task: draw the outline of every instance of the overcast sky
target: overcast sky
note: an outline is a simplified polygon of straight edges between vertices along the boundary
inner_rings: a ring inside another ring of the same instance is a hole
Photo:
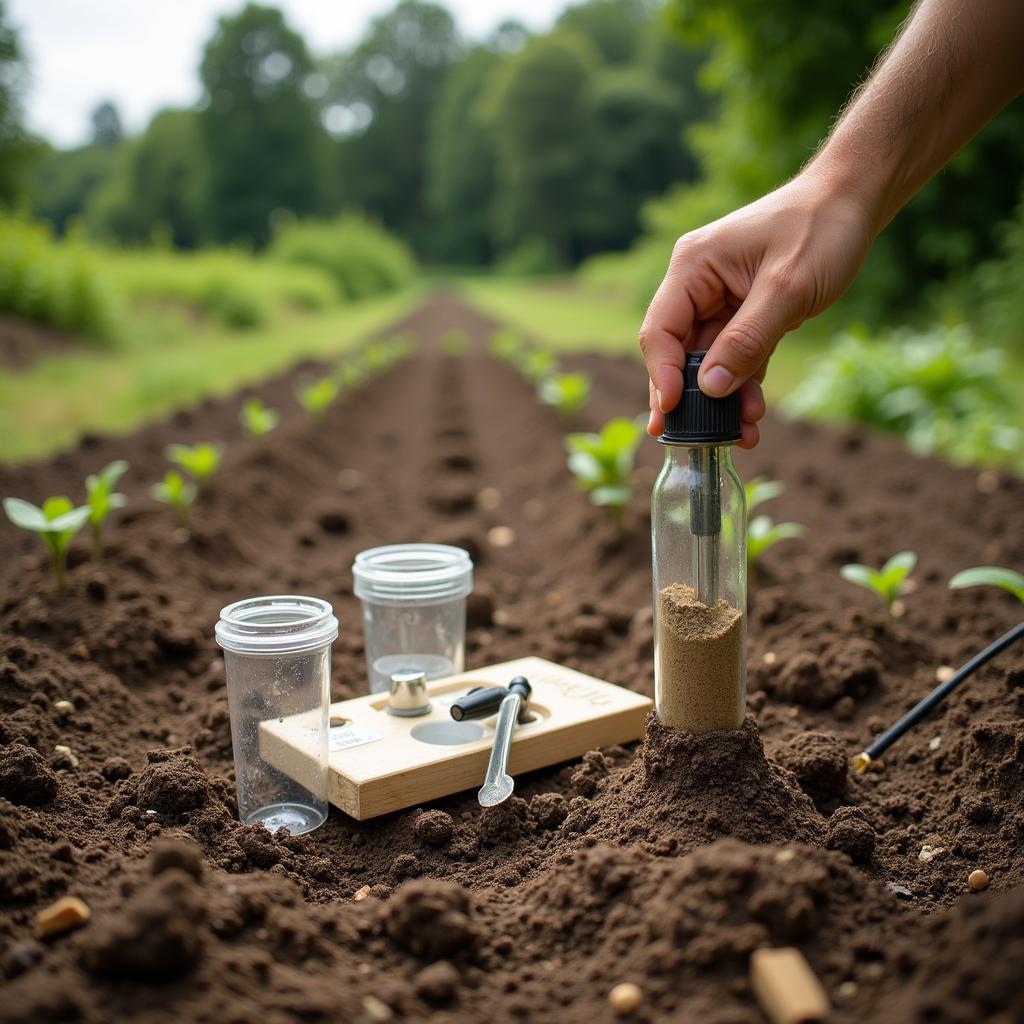
[[[8,0],[8,16],[18,31],[30,65],[30,86],[25,100],[28,126],[58,146],[75,146],[88,140],[90,112],[104,99],[115,101],[129,133],[141,130],[155,110],[171,105],[190,105],[198,99],[198,65],[202,46],[212,33],[217,16],[239,10],[245,0]],[[397,0],[276,0],[291,26],[301,31],[314,54],[327,54],[354,44],[373,17],[392,8]],[[548,28],[567,0],[447,0],[465,37],[482,37],[503,20],[514,17],[534,29]]]

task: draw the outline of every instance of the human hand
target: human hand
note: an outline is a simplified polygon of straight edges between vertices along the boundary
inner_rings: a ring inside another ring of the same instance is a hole
[[[681,237],[674,247],[668,270],[647,312],[638,337],[650,378],[650,418],[647,432],[655,437],[663,431],[663,413],[674,408],[680,399],[685,352],[707,350],[699,378],[700,388],[711,397],[722,397],[740,388],[743,426],[740,447],[753,448],[759,440],[758,420],[765,414],[765,404],[761,386],[769,359],[782,336],[831,305],[847,291],[868,252],[873,235],[871,218],[854,197],[829,183],[827,176],[813,166],[777,190],[715,222]]]

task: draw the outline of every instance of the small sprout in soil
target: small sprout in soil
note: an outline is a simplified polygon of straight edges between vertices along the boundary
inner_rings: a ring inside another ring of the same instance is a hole
[[[445,356],[456,358],[464,356],[468,348],[468,335],[464,330],[458,329],[453,329],[445,332],[442,338],[441,343],[442,352]]]
[[[504,362],[517,364],[523,351],[523,343],[519,336],[507,329],[498,329],[492,333],[490,341],[490,350],[492,355]]]
[[[916,552],[904,551],[895,555],[886,562],[880,571],[861,564],[847,564],[840,569],[840,575],[844,580],[861,586],[874,592],[884,602],[888,616],[892,617],[893,604],[899,596],[905,592],[907,579],[915,567],[917,560]]]
[[[39,534],[49,550],[58,588],[64,590],[67,552],[71,542],[90,518],[90,506],[75,507],[69,498],[62,496],[46,498],[41,508],[19,498],[6,498],[3,503],[4,511],[14,525]]]
[[[342,389],[350,390],[359,386],[369,375],[369,370],[360,359],[353,357],[337,365],[335,377]]]
[[[993,566],[979,566],[964,570],[956,574],[950,579],[948,584],[950,589],[962,589],[977,586],[994,586],[1002,588],[1015,596],[1019,601],[1024,602],[1024,574],[1006,568]]]
[[[338,396],[340,390],[337,382],[330,377],[324,377],[299,389],[298,396],[299,403],[312,419],[321,420],[328,409]]]
[[[748,515],[756,507],[783,494],[786,485],[779,481],[770,480],[763,476],[759,476],[746,483],[744,487],[747,511]]]
[[[208,482],[220,464],[222,453],[221,446],[208,443],[199,443],[193,446],[178,444],[170,444],[165,451],[168,460],[181,468],[193,478],[200,490],[204,490]]]
[[[264,405],[262,401],[257,398],[251,398],[243,405],[240,418],[245,429],[250,437],[256,439],[264,437],[273,431],[279,425],[280,417],[276,411]]]
[[[580,372],[558,374],[542,379],[538,387],[537,395],[540,401],[555,408],[562,417],[568,419],[581,409],[587,402],[591,389],[591,379],[587,374]]]
[[[754,575],[761,555],[769,548],[780,541],[802,537],[806,532],[805,526],[790,522],[775,524],[768,515],[755,516],[749,523],[747,533],[747,554],[750,576]]]
[[[636,421],[625,418],[616,418],[605,424],[600,433],[574,433],[567,436],[565,441],[568,452],[568,464],[580,487],[589,493],[591,502],[597,506],[609,508],[617,521],[621,522],[622,512],[632,496],[632,478],[636,452],[645,429]]]
[[[545,378],[557,374],[558,370],[557,360],[551,353],[541,350],[532,350],[523,353],[519,361],[519,369],[526,378],[536,384]]]
[[[123,494],[115,492],[114,488],[120,478],[129,469],[129,464],[123,460],[118,460],[109,464],[96,475],[89,475],[86,480],[87,505],[90,511],[89,522],[92,539],[93,556],[98,562],[102,557],[101,532],[102,525],[112,510],[124,507],[127,499]]]
[[[194,503],[197,495],[197,488],[195,484],[187,480],[177,470],[168,470],[161,482],[153,485],[151,492],[153,498],[170,506],[175,512],[180,523],[185,524],[189,507]]]

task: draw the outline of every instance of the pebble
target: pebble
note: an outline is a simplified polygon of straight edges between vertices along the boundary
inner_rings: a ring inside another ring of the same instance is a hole
[[[936,736],[930,740],[928,745],[930,750],[934,751],[939,749],[941,745],[942,740],[941,736]]]
[[[856,995],[858,990],[857,982],[851,981],[845,981],[839,985],[837,991],[839,996],[845,999],[849,999]]]
[[[43,939],[57,936],[86,924],[91,916],[91,911],[87,904],[79,898],[66,896],[60,899],[36,915],[34,931],[36,938]]]
[[[340,471],[337,478],[338,484],[342,491],[350,493],[359,490],[362,484],[362,475],[357,469],[348,468]]]
[[[76,709],[73,702],[66,699],[55,701],[54,707],[55,711],[62,717],[66,718],[75,714]]]
[[[772,665],[776,663],[777,659],[776,653],[772,651],[768,651],[763,655],[763,659],[764,663],[768,665]]]
[[[631,982],[624,982],[613,987],[608,996],[608,1001],[615,1013],[619,1016],[629,1016],[639,1007],[643,1000],[643,993],[639,986]]]
[[[979,892],[987,888],[990,882],[988,874],[983,869],[976,869],[969,874],[968,881],[970,889],[974,892]]]
[[[893,618],[899,618],[905,615],[906,610],[906,606],[904,602],[898,599],[893,601],[890,607],[890,612]]]
[[[363,997],[362,1002],[363,1007],[367,1014],[375,1021],[387,1021],[392,1019],[394,1014],[391,1008],[385,1003],[377,997],[371,994]]]
[[[500,506],[502,499],[500,491],[493,487],[486,487],[481,490],[477,496],[477,500],[480,507],[487,510],[495,510]]]
[[[493,547],[500,548],[510,547],[515,541],[516,537],[515,532],[511,527],[505,526],[495,526],[490,529],[487,534],[488,541]]]
[[[953,666],[945,665],[940,665],[935,672],[935,677],[938,683],[942,683],[947,682],[954,675],[956,670]]]
[[[57,744],[54,749],[60,767],[69,766],[76,769],[79,765],[79,760],[70,747],[62,744]]]
[[[917,859],[923,863],[929,863],[941,854],[945,852],[945,848],[940,846],[933,846],[926,844],[922,846]]]
[[[774,856],[774,859],[777,863],[782,864],[788,863],[795,859],[795,851],[788,849],[784,849],[776,852]]]
[[[978,491],[984,494],[992,494],[999,488],[1000,480],[999,472],[990,469],[982,471],[977,477],[976,484]]]
[[[353,894],[353,901],[364,901],[369,895],[370,891],[370,885],[364,885]]]

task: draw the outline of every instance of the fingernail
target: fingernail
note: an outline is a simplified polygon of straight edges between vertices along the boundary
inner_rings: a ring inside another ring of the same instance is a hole
[[[722,397],[727,394],[735,379],[733,374],[721,365],[715,365],[704,370],[701,385],[703,391],[713,397]]]
[[[649,416],[647,427],[647,432],[651,433],[653,427],[654,417],[654,411],[652,410]]]
[[[656,399],[657,397],[658,408],[663,412],[669,411],[665,409],[660,390],[655,389]]]

